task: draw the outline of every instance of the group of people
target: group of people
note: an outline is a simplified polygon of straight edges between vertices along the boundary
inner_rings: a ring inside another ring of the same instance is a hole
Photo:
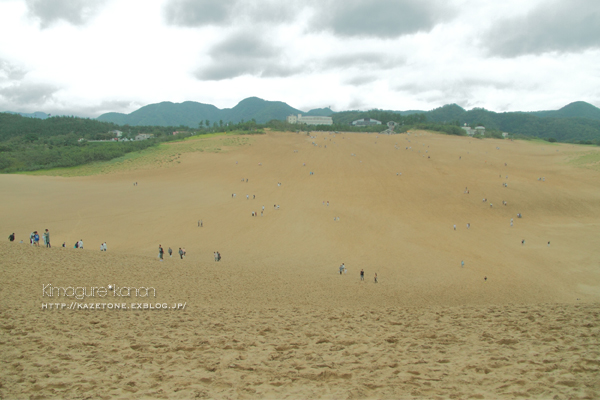
[[[160,262],[164,260],[164,248],[159,243],[159,252],[158,256]],[[182,259],[186,256],[186,252],[185,248],[180,248],[178,249],[178,253],[180,257],[180,259]],[[173,251],[169,246],[168,250],[169,257],[172,257]]]
[[[340,275],[345,274],[347,273],[347,269],[344,263],[342,263],[339,268],[339,273]],[[365,274],[364,269],[361,269],[360,274],[360,280],[363,281],[364,281]],[[378,277],[377,273],[375,273],[374,278],[374,283],[378,283]]]
[[[30,235],[30,245],[39,247],[40,236],[38,231],[33,231]],[[46,248],[51,248],[50,237],[49,229],[45,229],[44,233],[42,235],[42,239],[43,243]],[[78,240],[80,241],[76,241],[73,247],[75,249],[84,249],[84,244],[82,239]],[[107,251],[107,243],[105,242],[100,244],[100,251]],[[16,237],[15,238],[15,233],[11,233],[8,238],[10,242],[14,242]],[[66,249],[66,242],[63,242],[62,247]]]
[[[38,232],[39,231],[33,231],[30,235],[30,244],[33,246],[37,246],[39,247],[40,236]],[[49,248],[51,247],[49,230],[45,228],[45,232],[43,234],[43,243],[45,247]],[[11,242],[15,240],[15,235],[13,232],[9,237],[9,241],[11,241]]]

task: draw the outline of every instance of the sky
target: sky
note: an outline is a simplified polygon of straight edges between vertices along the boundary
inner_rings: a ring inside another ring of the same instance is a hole
[[[392,110],[430,110],[453,102],[467,109],[482,107],[495,112],[557,109],[574,101],[585,101],[600,108],[600,0],[227,0],[0,0],[0,111],[35,112],[93,117],[109,111],[128,113],[150,103],[194,101],[229,109],[245,98],[254,96],[273,101],[282,101],[303,111],[330,106],[334,111],[379,109]]]

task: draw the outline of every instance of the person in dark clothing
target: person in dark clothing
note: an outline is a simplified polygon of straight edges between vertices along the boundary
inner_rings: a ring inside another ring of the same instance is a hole
[[[15,234],[13,233],[11,234],[10,234],[8,238],[10,242],[13,242],[15,239]]]

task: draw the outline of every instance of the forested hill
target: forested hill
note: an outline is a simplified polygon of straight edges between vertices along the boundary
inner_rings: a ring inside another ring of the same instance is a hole
[[[266,101],[256,97],[252,97],[240,101],[235,107],[228,109],[220,109],[212,105],[189,101],[181,103],[164,102],[145,106],[129,114],[113,113],[104,114],[98,117],[99,121],[111,122],[119,124],[127,124],[133,126],[139,125],[176,126],[182,125],[194,128],[218,125],[225,123],[237,123],[254,119],[258,123],[265,123],[274,119],[283,120],[290,114],[305,113],[296,109],[283,102],[275,101]]]
[[[556,111],[528,112],[512,112],[498,113],[479,108],[467,111],[455,104],[447,105],[425,113],[428,122],[452,123],[461,126],[465,124],[472,126],[482,125],[487,129],[548,139],[552,138],[562,142],[569,142],[590,141],[596,143],[600,143],[600,110],[592,105],[584,102],[576,102],[568,105]]]
[[[558,110],[552,111],[541,111],[531,112],[531,114],[541,117],[568,118],[585,118],[589,119],[600,120],[600,109],[590,104],[585,102],[580,101],[578,102],[573,102]]]

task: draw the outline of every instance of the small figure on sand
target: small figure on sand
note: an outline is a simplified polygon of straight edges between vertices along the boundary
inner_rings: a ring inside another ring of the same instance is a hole
[[[172,257],[172,252],[173,252],[171,248],[169,246],[168,250],[169,256]]]
[[[15,239],[15,234],[13,233],[11,233],[8,238],[10,242],[13,242]]]
[[[363,281],[364,281],[364,269],[361,269],[360,274],[360,280]]]
[[[164,250],[160,244],[159,245],[159,253],[158,255],[159,261],[163,261],[164,251]]]
[[[375,273],[374,278],[374,283],[378,283],[378,278],[377,273]]]
[[[49,230],[47,229],[45,229],[45,231],[43,234],[43,241],[46,248],[50,248],[51,246],[50,241]]]
[[[342,263],[339,268],[339,272],[341,276],[343,272],[346,268],[344,263]]]

